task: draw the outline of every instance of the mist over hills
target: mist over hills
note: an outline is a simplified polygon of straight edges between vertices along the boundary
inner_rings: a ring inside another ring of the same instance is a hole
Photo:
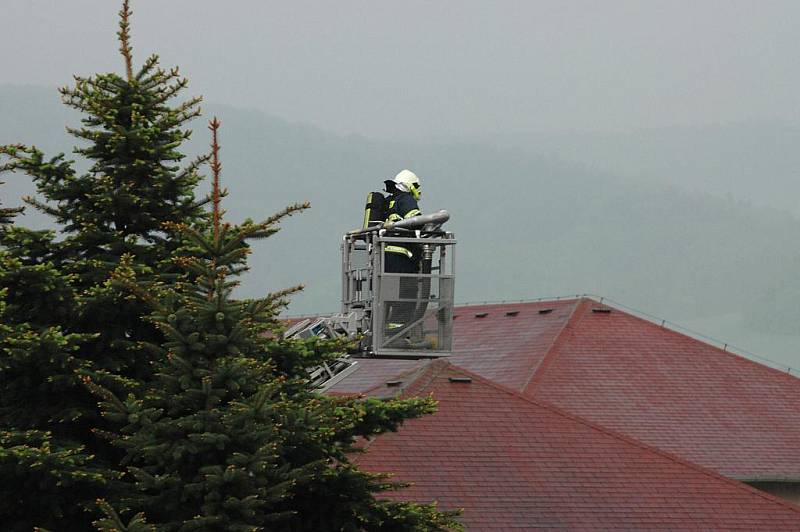
[[[744,199],[756,205],[776,207],[800,215],[800,137],[800,127],[790,122],[756,119],[740,123],[667,127],[615,133],[549,132],[508,135],[481,140],[485,142],[521,149],[530,153],[545,153],[558,158],[645,182],[678,185],[686,190]]]
[[[339,245],[341,233],[360,225],[365,195],[403,167],[411,168],[423,178],[423,211],[447,208],[453,215],[449,227],[458,236],[457,297],[459,301],[508,300],[582,293],[603,294],[679,323],[702,324],[703,332],[728,339],[772,358],[800,366],[795,337],[800,333],[800,312],[794,298],[800,289],[797,273],[800,262],[800,221],[790,210],[797,186],[788,179],[796,157],[790,141],[799,132],[787,126],[763,124],[749,134],[713,134],[707,129],[678,142],[656,136],[588,136],[582,143],[557,136],[511,142],[504,139],[468,142],[413,143],[377,141],[355,136],[343,137],[307,125],[286,122],[256,110],[206,104],[205,119],[215,115],[221,119],[223,181],[231,195],[224,201],[228,220],[261,219],[293,201],[311,200],[312,211],[288,220],[279,234],[254,248],[250,272],[243,281],[242,294],[255,295],[301,282],[308,286],[290,308],[291,314],[338,310],[339,298]],[[0,86],[0,142],[34,143],[53,155],[76,144],[64,131],[64,124],[76,124],[78,117],[61,105],[54,89]],[[750,180],[774,175],[773,187],[785,187],[774,201],[748,201]],[[3,199],[7,207],[20,203],[15,198],[32,190],[25,176],[4,176]],[[203,118],[194,123],[195,134],[186,147],[190,154],[206,151],[209,139]],[[739,168],[724,196],[713,188],[691,187],[700,177],[722,188],[729,168]],[[747,155],[747,137],[771,146],[773,153]],[[28,215],[23,222],[36,227],[46,223],[40,216]],[[785,167],[783,173],[764,166],[770,159]],[[658,178],[669,168],[672,186]]]

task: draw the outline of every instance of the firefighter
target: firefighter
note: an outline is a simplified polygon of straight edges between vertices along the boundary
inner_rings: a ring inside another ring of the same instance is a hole
[[[392,180],[385,181],[387,192],[391,194],[388,200],[387,222],[395,222],[422,214],[418,204],[421,195],[420,180],[412,171],[404,169]],[[388,303],[385,320],[386,332],[390,337],[404,326],[413,322],[417,313],[419,284],[417,277],[399,277],[398,282],[398,295],[401,300]],[[384,260],[386,273],[417,274],[420,270],[421,251],[418,245],[396,243],[385,247]],[[406,347],[418,333],[416,326],[413,331],[406,331],[403,337],[391,342],[390,347]]]
[[[418,204],[421,194],[420,181],[417,175],[409,170],[405,169],[398,173],[394,179],[385,181],[386,191],[391,194],[389,200],[387,221],[394,222],[422,214]],[[420,256],[419,251],[415,246],[387,245],[385,249],[385,271],[393,273],[418,273]]]

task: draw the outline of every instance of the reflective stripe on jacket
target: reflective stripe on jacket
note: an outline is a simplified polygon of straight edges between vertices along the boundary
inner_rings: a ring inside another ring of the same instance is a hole
[[[413,217],[422,214],[417,202],[409,192],[401,192],[392,196],[389,202],[389,205],[387,221],[394,222]],[[399,253],[404,255],[410,259],[414,257],[413,245],[409,248],[399,245],[387,245],[385,248],[386,252]]]

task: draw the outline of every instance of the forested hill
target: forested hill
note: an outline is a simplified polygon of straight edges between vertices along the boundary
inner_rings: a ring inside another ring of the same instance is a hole
[[[396,143],[333,135],[310,126],[289,123],[254,110],[208,105],[204,108],[206,119],[216,114],[221,120],[223,179],[231,194],[226,203],[229,219],[262,218],[292,201],[310,200],[313,210],[289,221],[282,232],[255,251],[244,289],[253,294],[301,282],[308,288],[294,300],[293,313],[337,310],[339,302],[339,245],[341,233],[360,225],[366,191],[380,190],[381,182],[402,168],[411,168],[423,178],[423,210],[447,209],[453,214],[449,226],[458,236],[457,299],[461,301],[515,299],[588,292],[606,295],[678,322],[690,323],[693,319],[734,314],[743,318],[737,329],[797,333],[800,328],[800,311],[796,301],[800,255],[800,220],[787,212],[757,207],[728,198],[698,194],[634,179],[627,170],[623,178],[559,159],[536,155],[535,146],[506,151],[483,143]],[[75,115],[63,109],[54,89],[0,87],[0,143],[17,142],[34,143],[52,153],[70,148],[75,142],[64,133],[65,122],[75,124]],[[203,151],[209,139],[203,120],[197,120],[189,151]],[[29,190],[24,177],[7,176],[3,193],[13,197]],[[8,207],[17,203],[11,198],[5,198]]]
[[[778,207],[800,216],[800,149],[800,125],[776,120],[752,120],[737,123],[663,127],[616,133],[573,132],[513,134],[484,139],[489,143],[519,148],[534,153],[547,153],[569,161],[578,162],[653,183],[673,183],[689,190],[747,199],[756,204]]]

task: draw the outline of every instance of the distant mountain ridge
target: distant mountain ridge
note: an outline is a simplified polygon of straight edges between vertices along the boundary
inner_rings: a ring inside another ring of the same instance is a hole
[[[380,189],[382,181],[407,166],[423,177],[423,210],[449,209],[453,217],[449,225],[459,239],[456,292],[458,301],[508,300],[558,294],[595,293],[609,296],[676,321],[733,313],[760,317],[746,322],[748,327],[800,334],[800,311],[783,296],[780,309],[765,296],[790,285],[797,272],[786,266],[800,262],[800,220],[786,211],[755,206],[735,199],[695,193],[645,180],[634,181],[624,168],[619,173],[591,168],[585,161],[565,162],[565,158],[539,155],[531,148],[504,148],[477,142],[425,144],[380,141],[334,135],[308,125],[290,123],[253,110],[207,104],[204,117],[218,116],[221,120],[223,182],[231,192],[225,203],[230,221],[263,218],[291,202],[309,199],[313,210],[286,222],[283,231],[255,250],[242,292],[251,295],[302,282],[308,289],[296,298],[290,312],[299,313],[337,310],[339,305],[339,243],[342,232],[359,226],[366,192]],[[52,155],[76,144],[63,130],[65,123],[76,124],[76,115],[61,107],[54,89],[0,86],[0,142],[34,142]],[[30,190],[22,176],[5,176],[4,204],[15,205],[14,197]],[[194,122],[195,135],[186,147],[191,154],[204,151],[209,141],[204,120]]]
[[[658,184],[670,183],[688,190],[745,200],[757,205],[776,207],[800,216],[800,125],[776,120],[752,120],[747,122],[654,128],[622,133],[550,132],[509,135],[484,141],[523,150],[529,153],[548,154],[553,157],[638,180]]]

